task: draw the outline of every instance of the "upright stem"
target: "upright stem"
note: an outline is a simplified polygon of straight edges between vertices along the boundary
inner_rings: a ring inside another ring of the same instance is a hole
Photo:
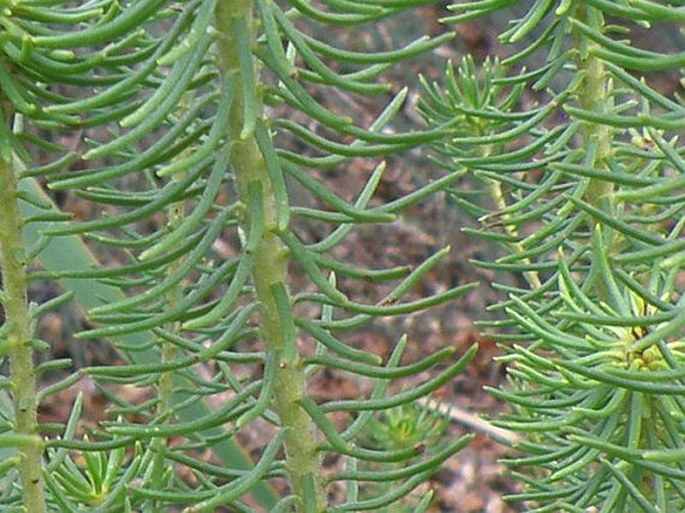
[[[577,64],[579,71],[584,73],[584,79],[577,96],[581,107],[587,110],[604,113],[610,104],[610,82],[603,61],[592,54],[589,49],[595,44],[579,33],[575,42],[578,53]],[[606,159],[611,155],[612,140],[614,135],[613,129],[605,124],[585,121],[582,132],[582,143],[584,148],[594,148],[593,159],[586,159],[585,164],[596,169],[607,169]],[[611,181],[593,178],[586,189],[584,200],[596,207],[605,211],[612,216],[614,212],[614,186]],[[590,6],[579,5],[576,11],[576,18],[602,32],[604,25],[604,20],[601,12]],[[598,248],[607,254],[614,243],[615,232],[606,227],[602,227],[604,248]],[[608,300],[609,295],[603,280],[595,276],[593,284],[599,299]],[[591,233],[594,229],[594,221],[589,228]]]
[[[509,216],[504,213],[507,207],[507,201],[500,181],[488,179],[490,195],[494,203],[494,211],[501,215],[502,225],[505,232],[513,238],[517,237],[518,233],[516,228],[507,222]],[[542,287],[542,283],[538,271],[524,271],[523,276],[532,291]],[[508,244],[512,254],[519,254],[524,252],[523,246],[518,242],[512,242]],[[485,146],[480,153],[482,157],[490,157],[494,152],[495,148],[491,144]],[[530,263],[530,259],[524,257],[520,262],[525,265]]]
[[[4,307],[8,329],[5,340],[0,342],[8,349],[15,410],[14,430],[16,434],[36,437],[36,442],[19,447],[21,458],[18,467],[22,483],[23,503],[25,510],[31,513],[46,513],[44,485],[42,474],[42,458],[43,446],[38,435],[36,384],[31,343],[30,318],[27,296],[27,265],[22,235],[22,222],[18,207],[17,184],[11,165],[8,161],[0,156],[0,268],[2,272],[3,288],[2,303]]]
[[[286,464],[289,472],[293,493],[300,498],[301,504],[313,504],[317,512],[326,510],[325,496],[320,480],[320,460],[316,447],[313,422],[297,402],[305,394],[306,380],[300,355],[291,349],[296,345],[296,341],[287,339],[291,331],[285,327],[279,312],[275,289],[287,291],[287,260],[285,248],[277,234],[279,229],[277,216],[278,204],[263,156],[254,136],[243,133],[243,79],[240,73],[239,48],[233,28],[236,23],[244,23],[252,31],[252,0],[223,0],[218,2],[215,15],[217,28],[221,35],[218,44],[220,64],[224,73],[233,73],[237,78],[236,98],[231,109],[228,135],[232,144],[231,163],[242,203],[249,206],[251,200],[249,192],[256,187],[261,191],[262,201],[261,210],[264,226],[263,235],[253,254],[252,276],[260,309],[261,333],[268,352],[277,352],[278,362],[275,378],[273,405],[281,420],[282,428],[286,430],[285,441]],[[249,226],[249,220],[244,225]]]
[[[174,388],[174,371],[168,371],[161,374],[157,386],[157,398],[156,417],[167,423],[172,412]],[[151,443],[154,449],[153,468],[151,474],[151,485],[154,490],[161,490],[166,470],[167,460],[164,449],[168,440],[164,437],[156,437]],[[185,217],[185,202],[181,201],[171,205],[168,215],[168,223],[172,229],[180,225]],[[161,363],[172,362],[178,356],[178,351],[175,345],[167,341],[161,341]],[[181,298],[180,284],[165,295],[170,308],[174,308]],[[153,501],[150,505],[150,510],[159,513],[163,511],[164,506],[162,501]],[[181,265],[181,261],[175,261],[168,270],[166,274],[171,274]],[[178,323],[169,327],[170,331],[177,332],[179,328]]]
[[[584,72],[584,81],[578,93],[579,102],[582,108],[605,114],[611,103],[611,83],[603,62],[588,50],[594,43],[579,35],[577,45],[579,50],[578,69]],[[614,131],[608,124],[586,122],[583,131],[583,146],[588,149],[591,144],[595,145],[594,158],[586,165],[609,172],[606,161],[611,156]],[[632,450],[652,446],[648,441],[650,423],[644,420],[650,418],[651,400],[648,396],[633,392],[632,400],[632,408],[640,408],[643,413],[630,420],[643,424],[639,429],[630,429],[631,436],[628,442]],[[611,216],[616,216],[614,201],[614,185],[611,181],[593,178],[588,187],[584,199],[596,207],[603,210]],[[604,20],[601,12],[590,6],[578,7],[577,15],[582,22],[601,32],[604,27]],[[630,477],[645,497],[650,498],[655,494],[652,479],[647,479],[638,468],[630,472]],[[621,234],[603,225],[602,252],[611,253],[611,249],[616,247]],[[599,298],[610,303],[609,295],[605,281],[595,277],[593,284]],[[635,502],[631,504],[631,511],[640,509]]]
[[[585,74],[583,83],[578,93],[579,102],[582,108],[599,112],[605,112],[610,102],[610,90],[608,77],[603,61],[590,53],[585,47],[595,44],[579,35],[578,45],[580,54],[578,60],[578,69]],[[600,169],[606,168],[606,159],[610,156],[613,131],[609,125],[599,123],[585,122],[582,134],[584,147],[589,148],[591,144],[596,146],[593,162],[587,162],[587,165]],[[585,199],[598,208],[611,209],[613,204],[613,183],[607,180],[593,179],[588,188]],[[585,23],[593,23],[600,32],[604,24],[601,13],[590,6],[584,8],[578,7],[578,18]]]

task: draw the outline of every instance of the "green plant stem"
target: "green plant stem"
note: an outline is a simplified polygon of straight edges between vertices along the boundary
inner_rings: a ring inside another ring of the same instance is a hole
[[[603,62],[589,51],[580,51],[578,67],[584,74],[584,81],[578,94],[579,102],[582,108],[604,113],[611,104],[611,83]],[[589,122],[584,125],[583,136],[583,146],[588,149],[592,143],[595,147],[594,158],[586,164],[597,169],[603,169],[609,172],[605,161],[611,156],[614,131],[609,125]],[[592,178],[584,198],[592,205],[607,212],[613,217],[617,217],[614,202],[614,186],[613,182]],[[597,30],[601,32],[604,26],[604,21],[600,12],[591,7],[579,9],[578,18],[586,24],[594,20]],[[617,233],[607,227],[602,227],[603,239],[603,247],[599,250],[609,255],[613,248],[618,248]],[[640,446],[649,446],[647,433],[650,429],[649,423],[644,423],[641,429],[636,430],[638,434],[635,440],[631,441],[633,448]],[[650,480],[636,477],[637,486],[645,497],[653,497],[654,490]],[[603,280],[595,278],[593,284],[599,298],[608,302],[609,293]],[[579,48],[591,47],[593,43],[579,36]],[[639,417],[639,422],[651,416],[644,413]],[[650,400],[646,399],[644,408],[648,408]],[[633,507],[637,512],[637,506]]]
[[[284,321],[279,314],[274,288],[279,287],[287,291],[287,261],[285,248],[277,235],[277,203],[263,157],[254,136],[241,137],[243,122],[242,91],[238,90],[230,113],[229,136],[233,146],[231,162],[240,196],[243,203],[249,207],[245,211],[250,212],[250,190],[255,187],[261,190],[264,233],[253,254],[252,275],[260,308],[261,332],[268,352],[277,352],[279,364],[276,369],[273,403],[286,432],[285,441],[286,463],[291,479],[292,491],[300,500],[300,504],[312,504],[317,511],[326,511],[325,495],[320,480],[320,460],[316,447],[313,422],[297,402],[305,393],[306,378],[300,355],[296,352],[286,350],[295,346],[296,341],[286,339],[292,331],[284,327]],[[216,22],[220,37],[218,45],[223,72],[236,73],[238,89],[243,88],[240,73],[237,42],[231,27],[236,18],[244,18],[250,28],[252,2],[244,0],[225,0],[217,3]],[[249,218],[244,225],[249,226]]]
[[[609,79],[603,61],[594,56],[589,49],[595,44],[578,33],[576,41],[578,52],[578,69],[585,75],[577,97],[582,108],[599,112],[606,112],[607,106],[611,104]],[[582,143],[584,148],[594,147],[594,155],[591,161],[585,162],[588,166],[598,169],[606,169],[606,159],[610,156],[613,136],[613,129],[606,124],[585,122],[582,132]],[[612,182],[604,180],[593,178],[589,183],[584,199],[589,203],[613,216],[614,212],[614,187]],[[579,6],[576,15],[579,20],[585,23],[595,23],[597,30],[601,31],[604,24],[602,13],[589,6]],[[603,280],[595,278],[594,283],[595,290],[601,299],[606,301],[609,297]],[[605,247],[601,251],[608,253],[614,242],[614,234],[607,228],[603,226],[604,242]],[[594,223],[591,219],[590,232],[594,229]]]
[[[157,386],[157,398],[156,417],[164,422],[168,421],[173,408],[174,382],[174,371],[169,371],[161,374]],[[155,453],[151,475],[152,489],[161,490],[164,484],[167,460],[164,449],[167,444],[167,438],[157,437],[151,442]],[[172,204],[169,209],[168,222],[172,230],[180,225],[185,217],[184,201]],[[175,345],[169,342],[162,342],[161,349],[161,363],[172,362],[178,355],[178,351]],[[174,308],[182,296],[180,286],[174,288],[165,295],[170,308]],[[164,505],[161,501],[156,501],[152,506],[152,511],[162,513]],[[171,274],[181,265],[181,261],[177,261],[167,269],[167,274]],[[173,332],[178,332],[180,325],[176,323],[169,328]]]
[[[578,68],[584,75],[584,80],[578,93],[578,98],[582,108],[605,113],[607,106],[611,104],[609,79],[602,60],[581,49],[586,45],[590,47],[595,44],[580,36],[577,44],[579,48]],[[605,124],[586,122],[583,131],[583,144],[585,148],[596,145],[595,155],[592,162],[586,164],[599,169],[606,169],[606,159],[610,156],[613,136],[613,131],[611,127]],[[612,182],[598,179],[592,179],[587,191],[585,199],[594,206],[611,211],[613,204],[614,187]],[[590,16],[591,7],[579,8],[578,17],[580,21],[587,23],[589,18],[601,19],[601,12],[594,12]],[[603,20],[599,23],[603,25]],[[597,29],[601,30],[601,26]]]
[[[0,215],[0,265],[3,281],[3,302],[8,327],[7,340],[2,342],[8,346],[15,413],[14,429],[16,434],[36,437],[36,443],[20,447],[21,458],[18,467],[22,482],[23,504],[27,511],[33,513],[46,513],[44,484],[42,476],[42,459],[43,445],[38,435],[36,384],[31,343],[30,315],[27,296],[27,266],[22,235],[22,223],[18,207],[17,184],[11,165],[4,159],[0,158],[0,207],[2,211]]]
[[[502,225],[505,232],[514,239],[518,236],[518,232],[516,228],[507,222],[509,216],[504,213],[507,207],[507,201],[500,181],[488,179],[489,192],[494,204],[495,212],[501,213]],[[526,271],[522,273],[531,290],[535,290],[543,286],[537,271]],[[524,249],[520,243],[516,242],[508,244],[512,253],[523,253]],[[485,145],[481,153],[481,157],[487,157],[495,153],[493,145]],[[530,264],[529,258],[525,258],[520,260],[522,265]]]

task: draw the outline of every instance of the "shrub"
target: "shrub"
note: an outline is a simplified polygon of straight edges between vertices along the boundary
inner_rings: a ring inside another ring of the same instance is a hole
[[[38,1],[4,5],[1,67],[3,130],[0,169],[0,241],[5,315],[1,345],[10,362],[11,376],[2,382],[11,392],[15,410],[4,409],[2,511],[182,511],[191,512],[226,510],[314,511],[377,510],[400,501],[420,512],[430,505],[431,494],[410,495],[470,438],[430,443],[440,424],[411,405],[453,378],[474,355],[474,347],[457,360],[451,347],[407,365],[400,362],[408,340],[399,339],[387,360],[347,344],[344,333],[387,315],[405,315],[454,298],[474,288],[468,284],[421,299],[406,298],[409,292],[446,254],[446,248],[415,268],[365,269],[336,259],[336,249],[354,229],[395,220],[398,214],[455,179],[450,175],[384,204],[371,201],[385,169],[382,162],[372,169],[354,199],[345,199],[319,178],[358,159],[382,157],[421,145],[445,132],[448,126],[403,134],[385,129],[406,98],[406,89],[394,95],[370,126],[355,125],[348,112],[333,112],[324,101],[331,94],[379,95],[391,89],[378,78],[393,66],[443,43],[453,34],[416,40],[398,49],[365,53],[333,45],[334,33],[359,34],[378,21],[424,1],[333,2],[327,11],[305,1],[192,0],[181,4],[155,0],[66,4]],[[36,336],[35,324],[42,314],[73,298],[87,310],[91,327],[77,334],[82,340],[109,339],[126,363],[81,369],[63,381],[36,391],[36,375],[70,367],[68,359],[33,367],[32,352],[47,348]],[[80,421],[84,400],[79,396],[65,425],[38,424],[37,407],[47,397],[88,377],[112,402],[109,418],[90,430]],[[365,396],[317,403],[306,386],[327,368],[347,373],[364,383]],[[69,292],[41,306],[27,303],[27,282],[38,279],[58,280]],[[91,215],[77,221],[59,211],[44,188],[76,195]],[[266,441],[254,463],[241,451],[238,440],[245,433],[257,433]],[[378,284],[380,301],[367,305],[354,297],[353,281]],[[296,229],[303,218],[324,226],[320,241],[303,241]],[[150,390],[144,401],[113,393],[113,384]],[[289,186],[296,183],[307,192],[307,203],[292,204]],[[343,482],[344,499],[330,502],[327,491]],[[338,467],[323,475],[322,459],[340,457]],[[100,266],[82,242],[88,241],[109,264]],[[294,266],[308,279],[303,287],[293,288]],[[417,374],[441,365],[428,381],[417,382]],[[384,410],[410,415],[397,426]],[[404,378],[415,378],[403,390],[391,384]],[[220,255],[215,248],[224,240],[232,245]],[[318,24],[326,40],[309,35]]]
[[[438,146],[452,172],[477,180],[490,203],[478,202],[457,183],[452,192],[453,199],[478,218],[480,227],[469,232],[503,247],[502,258],[477,264],[488,269],[519,274],[519,285],[499,285],[506,298],[495,307],[505,318],[484,323],[508,347],[509,387],[492,391],[513,409],[496,424],[525,434],[519,453],[508,460],[526,488],[515,500],[527,501],[528,511],[619,512],[682,511],[685,507],[683,481],[683,383],[685,307],[683,295],[683,147],[678,137],[685,126],[683,103],[659,91],[657,79],[683,66],[685,54],[639,48],[624,36],[646,26],[667,35],[683,17],[681,9],[664,2],[536,1],[499,36],[502,43],[516,45],[513,53],[502,59],[488,59],[478,68],[468,56],[456,67],[448,64],[443,83],[424,84],[422,111],[435,127],[451,119],[461,120],[458,130]],[[456,3],[447,22],[458,23],[498,11],[513,2],[480,1]]]
[[[678,137],[685,123],[682,102],[660,90],[654,77],[684,66],[684,54],[644,49],[622,38],[631,30],[683,22],[682,8],[646,0],[535,0],[499,37],[504,44],[518,45],[513,54],[476,64],[468,55],[435,83],[424,80],[420,110],[431,127],[400,133],[389,126],[408,94],[401,88],[367,126],[352,120],[352,109],[335,110],[329,98],[387,94],[392,87],[381,80],[389,70],[446,42],[453,34],[420,39],[394,50],[358,52],[355,39],[386,17],[432,2],[420,0],[224,0],[61,3],[44,0],[3,3],[0,72],[2,131],[0,154],[0,269],[2,273],[0,347],[11,373],[1,381],[0,502],[3,511],[274,511],[427,510],[432,493],[412,493],[471,438],[446,439],[441,414],[427,412],[419,401],[456,376],[474,356],[475,346],[456,359],[453,347],[402,365],[402,354],[410,341],[400,337],[387,360],[351,345],[346,334],[384,316],[409,314],[453,299],[473,289],[472,283],[417,300],[410,292],[448,252],[444,248],[415,268],[364,269],[340,258],[338,249],[351,234],[371,224],[390,223],[407,208],[443,191],[482,224],[467,232],[503,247],[502,258],[476,264],[499,273],[514,273],[519,281],[497,286],[507,297],[493,308],[502,316],[482,323],[506,347],[510,383],[493,393],[512,407],[496,424],[526,435],[508,461],[526,489],[516,497],[531,512],[683,511],[683,326],[683,149]],[[73,300],[88,311],[89,325],[78,338],[111,341],[123,364],[82,368],[57,383],[37,389],[37,377],[73,367],[68,359],[34,363],[34,353],[48,349],[35,330],[40,316]],[[337,191],[325,178],[333,172],[429,144],[438,151],[444,175],[384,204],[376,194],[386,164],[376,160],[359,191]],[[90,379],[111,402],[108,418],[92,428],[82,421],[83,397],[77,396],[66,424],[38,423],[37,409],[49,396]],[[363,397],[322,401],[307,387],[330,368],[360,381]],[[444,22],[455,24],[523,5],[509,0],[481,0],[456,4]],[[68,292],[40,305],[27,301],[30,281],[57,281]],[[77,195],[87,214],[80,220],[63,213],[55,203],[57,194]],[[241,448],[241,439],[256,432],[264,443],[254,461]],[[355,296],[355,283],[372,284],[379,300],[368,305]],[[115,393],[118,384],[148,391],[144,400]],[[316,224],[321,238],[308,241],[299,229],[306,222]],[[416,381],[431,368],[433,378]]]

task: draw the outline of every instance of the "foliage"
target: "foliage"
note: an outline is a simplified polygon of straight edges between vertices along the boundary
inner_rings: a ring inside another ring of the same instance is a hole
[[[163,0],[65,2],[28,0],[3,3],[1,49],[0,245],[3,281],[2,302],[6,317],[0,329],[0,350],[10,360],[11,374],[1,385],[11,391],[15,412],[4,409],[0,446],[10,449],[1,465],[0,507],[3,511],[122,512],[254,510],[317,512],[376,510],[403,500],[467,442],[469,437],[425,447],[420,433],[437,434],[430,416],[417,418],[409,444],[365,446],[366,425],[384,423],[383,410],[409,407],[454,377],[472,358],[475,347],[455,361],[453,347],[405,365],[400,362],[408,340],[400,338],[387,361],[346,344],[344,332],[389,315],[405,315],[460,296],[474,287],[465,285],[420,300],[406,299],[408,292],[445,256],[445,248],[416,268],[362,269],[335,259],[335,250],[354,229],[395,220],[397,214],[459,178],[452,174],[383,205],[371,201],[385,169],[379,162],[353,202],[343,199],[316,177],[359,158],[380,157],[412,148],[450,132],[455,119],[423,132],[397,133],[384,129],[403,104],[407,91],[397,93],[368,128],[316,100],[331,94],[381,95],[391,88],[378,78],[393,66],[444,43],[452,34],[418,40],[398,49],[364,53],[310,36],[312,25],[324,25],[326,36],[363,33],[383,18],[429,2],[421,0],[327,1],[325,10],[306,0],[190,0],[182,3]],[[74,297],[88,312],[91,328],[77,335],[83,340],[110,339],[127,364],[85,368],[37,393],[35,378],[46,370],[70,369],[70,361],[51,361],[35,369],[31,354],[47,346],[35,337],[38,318]],[[66,425],[37,424],[39,401],[84,379],[92,380],[111,400],[110,419],[91,429],[81,423],[82,398],[76,400]],[[359,378],[369,392],[365,397],[316,403],[306,385],[325,369],[335,369]],[[29,280],[57,280],[70,292],[44,305],[28,304],[26,293]],[[95,214],[76,220],[60,211],[45,190],[75,194]],[[349,296],[353,280],[382,284],[386,295],[376,304],[365,304]],[[269,441],[253,464],[234,443],[244,433],[259,433]],[[322,239],[310,244],[298,236],[297,225],[304,218],[326,226]],[[394,394],[393,382],[438,366],[433,378]],[[114,394],[114,384],[150,390],[145,402]],[[294,182],[307,191],[312,202],[292,205],[288,186]],[[326,456],[340,456],[341,467],[323,476],[321,461]],[[293,290],[290,268],[297,266],[309,281],[304,287]],[[344,490],[344,500],[329,502],[328,493],[334,487]],[[430,492],[416,500],[415,512],[428,508]],[[100,266],[83,241],[109,260]],[[233,244],[230,252],[216,253],[220,240]]]
[[[527,488],[517,497],[532,512],[682,511],[685,507],[683,453],[685,300],[683,296],[683,146],[678,137],[685,124],[683,101],[659,90],[657,78],[684,66],[684,54],[645,49],[624,38],[630,33],[684,21],[683,9],[668,2],[585,0],[481,0],[455,4],[445,23],[461,23],[513,7],[526,7],[499,37],[514,53],[477,64],[468,55],[435,83],[425,81],[420,108],[431,128],[399,134],[389,126],[408,94],[402,88],[366,127],[320,98],[388,94],[385,72],[447,41],[453,34],[417,40],[398,49],[361,52],[352,44],[383,18],[432,2],[425,0],[192,0],[176,3],[163,0],[68,2],[29,0],[3,3],[0,69],[0,265],[2,270],[0,356],[8,359],[10,375],[0,380],[0,507],[5,511],[255,511],[427,510],[432,495],[411,493],[470,439],[444,440],[442,415],[426,412],[417,401],[453,378],[473,358],[474,347],[456,361],[451,347],[412,363],[400,362],[409,340],[401,337],[386,360],[348,345],[346,333],[384,316],[408,314],[454,298],[474,288],[469,284],[418,300],[407,296],[448,251],[443,249],[416,268],[364,269],[336,259],[336,250],[354,230],[392,221],[406,208],[444,190],[482,226],[467,232],[503,247],[503,257],[477,265],[521,277],[517,284],[497,285],[507,296],[495,309],[502,318],[482,323],[506,346],[510,386],[491,392],[509,403],[512,411],[496,423],[527,435],[508,462]],[[40,316],[74,299],[87,310],[91,325],[78,338],[110,340],[127,364],[81,369],[62,381],[37,390],[36,379],[48,371],[72,368],[66,359],[34,364],[34,353],[48,349],[35,330]],[[432,143],[447,174],[403,197],[382,204],[374,196],[386,164],[378,162],[354,200],[346,200],[320,177],[364,159],[382,157]],[[66,425],[38,423],[37,408],[47,396],[91,379],[112,402],[109,419],[90,429],[82,421],[83,398],[77,397]],[[369,392],[365,397],[317,402],[308,387],[326,368],[349,374]],[[58,281],[68,293],[41,305],[28,303],[27,288],[35,280]],[[57,192],[76,195],[93,212],[76,221],[53,203]],[[252,432],[268,440],[254,463],[236,442]],[[372,283],[383,297],[373,305],[354,299],[355,283]],[[323,227],[320,240],[307,241],[298,228],[308,221]],[[113,393],[119,384],[149,391],[144,401]],[[438,366],[433,378],[417,385],[416,376]],[[324,457],[340,464],[322,473]],[[293,268],[308,278],[296,287]],[[101,266],[86,244],[109,261]]]
[[[507,460],[525,485],[525,491],[513,499],[525,501],[530,512],[668,512],[685,510],[683,451],[685,340],[684,252],[683,147],[679,137],[685,127],[685,110],[680,99],[659,91],[657,78],[684,65],[685,54],[640,48],[625,37],[630,33],[651,28],[655,33],[685,19],[676,2],[579,0],[535,0],[500,36],[500,41],[516,48],[507,58],[487,60],[478,68],[468,56],[456,67],[448,64],[442,83],[425,83],[421,111],[434,126],[459,118],[458,130],[436,146],[446,167],[465,180],[453,186],[451,197],[482,223],[472,234],[501,245],[505,254],[496,261],[476,263],[489,270],[518,273],[519,285],[498,285],[507,297],[494,308],[505,315],[504,319],[483,323],[508,347],[509,387],[491,392],[508,402],[513,411],[496,423],[527,435],[519,454]],[[459,23],[498,11],[515,3],[505,0],[455,3],[446,22]],[[478,191],[468,191],[467,177],[480,183]],[[476,200],[485,192],[490,196],[490,204]]]

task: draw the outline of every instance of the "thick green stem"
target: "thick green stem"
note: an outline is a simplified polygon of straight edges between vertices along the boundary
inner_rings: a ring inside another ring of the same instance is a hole
[[[220,62],[224,73],[232,73],[237,79],[236,99],[231,107],[229,136],[232,146],[231,162],[241,200],[247,207],[245,212],[254,212],[250,191],[261,190],[261,204],[258,209],[263,217],[263,234],[253,253],[252,275],[260,310],[261,333],[268,352],[276,352],[279,364],[276,369],[273,405],[281,420],[282,426],[286,431],[285,444],[286,461],[293,493],[300,498],[301,504],[313,504],[317,511],[326,511],[325,495],[320,480],[320,460],[316,447],[315,430],[312,421],[297,402],[305,394],[306,380],[300,356],[295,349],[297,341],[286,339],[293,334],[280,315],[275,290],[288,290],[286,250],[276,232],[284,226],[278,226],[277,212],[278,204],[263,156],[254,137],[243,130],[243,79],[240,68],[238,42],[234,28],[236,23],[244,23],[251,31],[252,23],[252,0],[224,0],[217,3],[216,26],[221,35],[218,44]],[[250,226],[250,219],[245,219],[245,226]]]
[[[30,318],[27,296],[27,267],[22,235],[22,223],[18,208],[17,193],[17,184],[10,164],[4,159],[0,158],[0,252],[0,265],[3,281],[3,292],[2,303],[4,307],[8,329],[6,339],[0,342],[8,349],[13,390],[15,417],[14,430],[16,434],[35,437],[35,443],[29,443],[20,448],[21,459],[18,466],[22,484],[23,506],[30,513],[46,513],[46,507],[42,474],[42,459],[43,445],[38,434],[36,384],[31,343]]]
[[[584,73],[584,80],[578,94],[578,98],[582,108],[602,113],[606,111],[607,107],[610,103],[610,86],[609,79],[602,60],[591,54],[585,47],[593,45],[593,43],[579,35],[578,45],[579,49],[578,70]],[[582,134],[584,148],[596,147],[594,157],[588,165],[600,169],[606,169],[606,159],[610,156],[613,136],[613,129],[606,124],[586,122]],[[593,178],[588,188],[585,199],[596,207],[611,210],[613,203],[613,196],[614,190],[612,182]],[[591,19],[593,24],[598,25],[597,29],[602,31],[603,21],[599,12],[590,7],[586,7],[587,11],[579,8],[578,18],[587,24]]]
[[[594,43],[579,35],[577,45],[581,50],[577,65],[584,74],[584,81],[578,93],[579,102],[582,108],[605,114],[612,102],[611,95],[611,82],[602,60],[595,56],[588,50]],[[583,131],[583,144],[586,149],[594,145],[594,158],[586,165],[609,172],[606,161],[611,156],[614,131],[608,124],[586,122]],[[589,185],[584,199],[596,207],[605,211],[612,216],[616,215],[614,200],[614,184],[610,181],[593,178]],[[578,10],[578,18],[598,31],[603,32],[604,21],[601,13],[590,6]],[[621,238],[620,234],[604,225],[601,251],[608,254],[617,251]],[[650,446],[648,433],[651,428],[649,423],[645,422],[641,428],[637,430],[637,437],[629,441],[632,450]],[[640,471],[635,471],[634,476],[640,490],[648,499],[654,496],[654,487],[650,480],[639,477]],[[595,278],[594,287],[599,298],[610,303],[610,295],[604,280]],[[651,416],[645,413],[650,410],[650,398],[644,397],[644,410],[637,421],[641,422]],[[638,506],[633,505],[636,512]]]
[[[606,111],[611,102],[611,86],[603,61],[592,54],[590,49],[594,43],[578,33],[576,41],[578,52],[577,67],[585,76],[577,95],[581,108],[601,113]],[[614,132],[610,126],[600,123],[586,122],[583,127],[582,136],[583,147],[594,151],[592,158],[585,161],[588,166],[598,169],[607,169],[606,159],[611,155]],[[614,187],[611,181],[593,178],[589,183],[584,199],[589,203],[613,216],[614,210]],[[578,8],[576,13],[579,20],[592,26],[599,31],[603,30],[604,22],[601,12],[589,6]],[[601,251],[608,253],[615,243],[615,233],[603,226],[603,247]],[[603,281],[595,275],[594,286],[598,296],[604,300],[608,300],[610,296]],[[594,229],[594,221],[588,226],[591,233]]]

